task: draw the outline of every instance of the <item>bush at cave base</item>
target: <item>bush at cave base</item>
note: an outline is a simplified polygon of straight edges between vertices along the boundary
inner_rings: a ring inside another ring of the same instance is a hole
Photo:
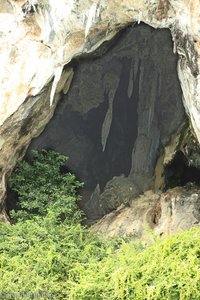
[[[18,212],[13,214],[15,219],[14,225],[0,223],[0,299],[45,299],[98,300],[102,299],[107,300],[129,299],[144,300],[175,300],[200,299],[200,228],[196,228],[162,239],[156,237],[150,246],[143,247],[141,243],[125,239],[105,240],[92,234],[80,224],[80,212],[76,205],[76,191],[80,185],[72,175],[60,172],[60,167],[66,158],[53,152],[42,152],[42,162],[38,163],[40,155],[36,153],[33,164],[21,163],[11,177],[11,185],[19,194],[21,208]],[[38,191],[42,186],[42,191],[51,183],[56,185],[55,190],[51,186],[52,190],[59,194],[59,183],[61,188],[61,198],[52,196],[47,200],[42,192],[41,197],[42,202],[40,208],[39,203],[40,195]],[[39,172],[40,169],[39,183],[32,182],[32,178]],[[58,178],[54,177],[55,171],[59,173]],[[72,199],[71,205],[67,195]],[[35,196],[29,194],[30,189]],[[60,176],[65,178],[63,182]],[[43,178],[44,174],[48,178]],[[68,175],[71,179],[67,180]]]
[[[68,158],[65,156],[51,150],[47,151],[44,150],[40,152],[33,150],[32,153],[33,159],[31,163],[24,161],[19,163],[9,179],[9,185],[13,191],[17,192],[19,200],[18,205],[19,210],[16,212],[11,212],[13,218],[20,220],[33,219],[31,218],[45,216],[49,214],[52,214],[57,222],[69,221],[70,223],[75,222],[75,223],[80,222],[81,213],[77,205],[77,190],[83,185],[77,181],[75,175],[61,171],[65,162]]]

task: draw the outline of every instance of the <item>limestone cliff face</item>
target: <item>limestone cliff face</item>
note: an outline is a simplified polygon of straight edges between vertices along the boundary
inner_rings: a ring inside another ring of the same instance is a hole
[[[174,50],[179,54],[178,73],[183,92],[183,101],[197,136],[200,142],[200,104],[199,100],[200,88],[200,77],[199,73],[200,61],[199,55],[200,51],[200,22],[199,18],[200,8],[198,0],[168,0],[164,1],[160,0],[130,0],[103,0],[99,1],[81,0],[62,0],[58,1],[50,0],[3,0],[0,5],[0,37],[1,41],[0,58],[1,64],[0,81],[1,85],[0,90],[1,97],[0,108],[0,156],[1,186],[0,193],[2,202],[4,198],[6,178],[18,159],[23,156],[28,145],[33,137],[39,134],[51,117],[63,89],[67,92],[73,73],[66,65],[75,57],[91,52],[106,40],[110,39],[122,28],[135,22],[144,22],[156,28],[170,28],[174,42]]]

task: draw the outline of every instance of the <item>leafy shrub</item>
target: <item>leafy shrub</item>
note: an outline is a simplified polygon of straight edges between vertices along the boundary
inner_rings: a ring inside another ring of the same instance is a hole
[[[55,219],[64,221],[68,219],[71,224],[72,221],[79,222],[80,220],[80,211],[77,206],[77,189],[83,185],[78,182],[73,174],[61,172],[61,168],[67,159],[64,155],[61,155],[53,151],[43,151],[42,152],[32,151],[33,159],[32,164],[25,161],[19,163],[17,167],[12,174],[9,180],[9,184],[13,191],[17,192],[19,199],[19,211],[16,213],[12,213],[13,218],[24,220],[32,218],[36,216],[44,216],[48,213],[52,215]]]
[[[35,299],[54,299],[59,300],[68,299],[69,288],[71,280],[70,270],[79,264],[80,269],[94,257],[100,259],[105,255],[105,248],[104,244],[99,242],[92,237],[85,228],[80,225],[75,225],[71,226],[62,224],[55,224],[45,217],[39,221],[29,220],[12,225],[0,224],[0,229],[1,233],[0,240],[0,299],[18,299],[24,299],[25,295],[29,299],[35,295]],[[1,298],[1,291],[3,296]]]
[[[74,216],[78,210],[75,203],[76,191],[80,185],[71,174],[61,174],[60,167],[66,158],[53,152],[34,153],[35,161],[31,164],[21,163],[11,177],[10,184],[19,194],[21,211],[15,214],[17,222],[12,225],[0,223],[0,299],[8,300],[33,299],[46,300],[50,299],[63,300],[155,300],[200,300],[200,228],[194,228],[187,232],[183,232],[164,239],[157,238],[149,247],[143,247],[140,242],[135,243],[130,240],[117,239],[107,241],[91,234],[89,230],[79,224],[80,214],[74,220]],[[70,198],[63,196],[65,192]],[[69,199],[73,200],[71,205]],[[47,192],[48,197],[44,197]],[[66,210],[65,206],[69,206]]]
[[[87,264],[83,265],[81,270],[79,264],[70,270],[70,274],[73,274],[72,280],[70,288],[69,299],[86,299],[133,300],[200,300],[200,228],[189,230],[161,240],[157,240],[150,246],[143,249],[135,243],[129,242],[123,242],[119,248],[112,253],[113,249],[111,248],[108,255],[99,261],[92,261]]]
[[[194,229],[157,242],[150,246],[143,249],[140,244],[129,242],[103,241],[91,235],[86,229],[79,225],[70,226],[61,224],[53,226],[45,219],[40,223],[29,220],[12,225],[0,224],[1,233],[0,240],[0,289],[3,293],[2,299],[52,299],[61,300],[65,299],[76,300],[98,300],[102,299],[109,300],[129,299],[144,300],[200,300],[200,278],[200,229]]]

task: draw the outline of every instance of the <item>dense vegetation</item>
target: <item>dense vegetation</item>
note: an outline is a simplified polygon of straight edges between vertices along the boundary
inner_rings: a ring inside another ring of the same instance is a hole
[[[103,300],[134,299],[170,300],[187,299],[200,300],[200,229],[196,228],[164,239],[155,238],[155,242],[144,248],[140,242],[135,243],[130,240],[117,239],[105,241],[98,237],[94,236],[80,224],[81,214],[76,204],[77,196],[77,189],[81,186],[72,174],[63,172],[61,166],[67,158],[51,151],[39,153],[34,152],[34,159],[31,164],[24,162],[20,163],[11,176],[10,185],[19,195],[19,211],[11,213],[12,217],[12,225],[0,223],[0,299],[45,299]]]

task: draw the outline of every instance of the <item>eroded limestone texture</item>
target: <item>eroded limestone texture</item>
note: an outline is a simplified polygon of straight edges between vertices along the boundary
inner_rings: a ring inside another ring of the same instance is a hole
[[[169,235],[181,230],[186,230],[193,226],[200,226],[200,194],[199,187],[189,184],[184,187],[177,187],[159,195],[150,191],[145,192],[144,194],[130,202],[130,207],[120,207],[116,210],[105,216],[96,224],[93,227],[93,231],[101,232],[104,237],[123,236],[131,236],[135,239],[141,239],[144,241],[152,237],[148,232],[148,227],[157,234],[162,235]]]
[[[129,27],[125,30],[109,44],[105,45],[91,57],[72,63],[75,73],[69,93],[63,96],[54,116],[40,137],[33,141],[30,148],[51,148],[70,157],[67,167],[77,175],[79,179],[85,183],[83,193],[85,204],[84,208],[89,218],[96,218],[114,209],[122,203],[128,203],[130,198],[152,187],[154,180],[154,174],[156,162],[164,148],[170,140],[171,136],[181,125],[185,119],[181,90],[177,75],[177,55],[173,53],[173,46],[170,31],[166,29],[156,30],[144,24],[133,27]]]

